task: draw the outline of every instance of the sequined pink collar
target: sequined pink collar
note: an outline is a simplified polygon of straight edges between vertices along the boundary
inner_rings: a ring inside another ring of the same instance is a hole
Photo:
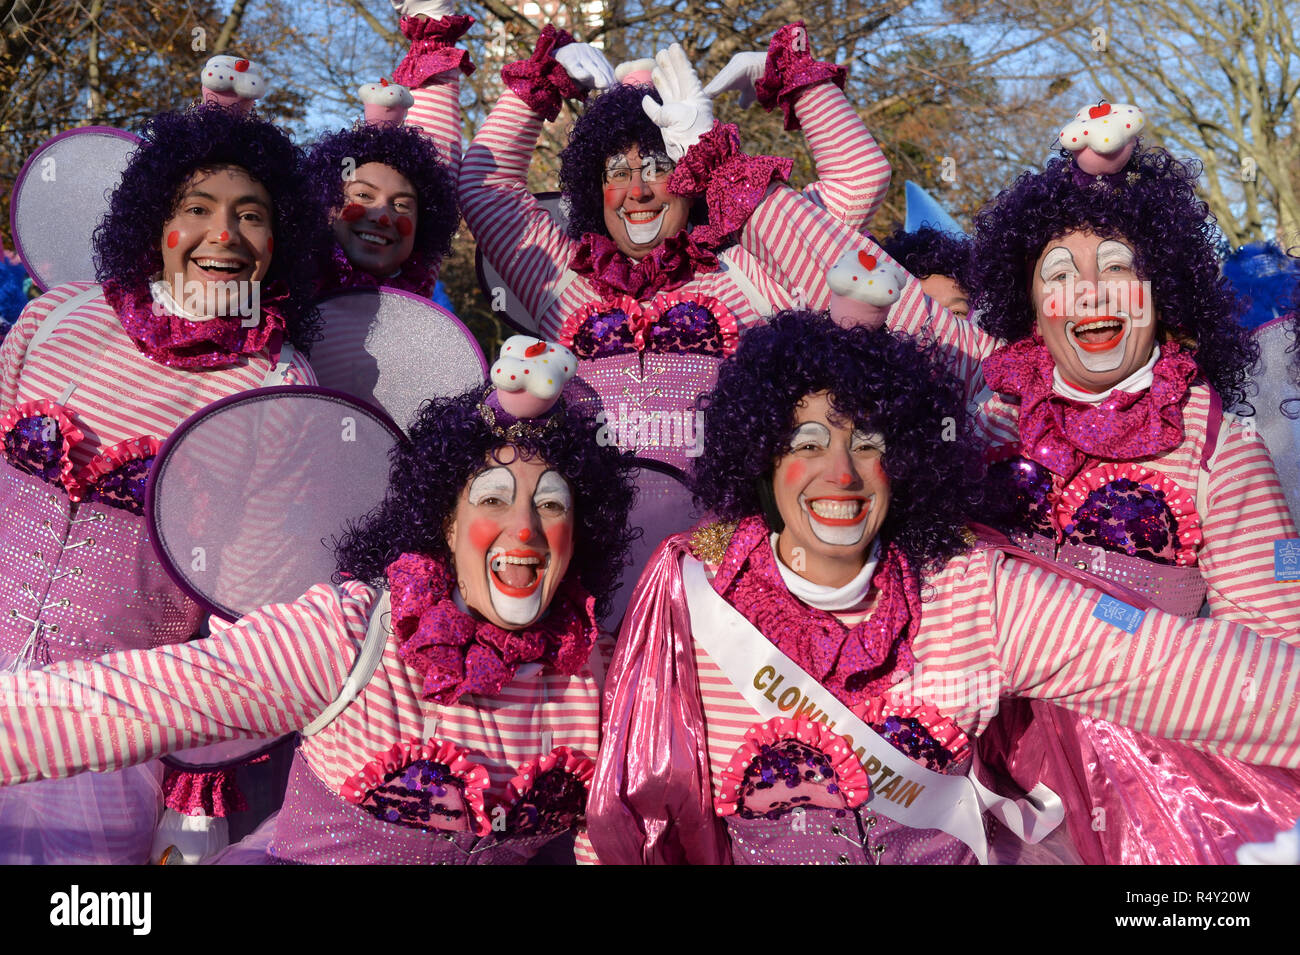
[[[520,664],[543,661],[568,676],[579,672],[587,660],[598,631],[594,617],[594,599],[577,585],[564,580],[552,603],[549,613],[532,628],[518,631],[506,630],[460,610],[452,597],[453,577],[444,560],[420,554],[403,554],[386,569],[390,587],[393,632],[402,640],[398,655],[423,677],[422,699],[452,705],[464,694],[494,695],[513,679]]]
[[[437,280],[439,265],[421,264],[415,260],[419,257],[413,254],[402,266],[396,275],[379,278],[356,267],[347,257],[343,249],[336,244],[332,252],[332,266],[322,291],[324,295],[335,291],[360,288],[377,288],[384,286],[412,293],[427,298],[432,292]]]
[[[155,306],[148,284],[143,282],[129,288],[123,284],[111,281],[103,284],[105,298],[115,311],[122,326],[142,354],[161,365],[195,371],[228,367],[262,352],[278,355],[284,335],[285,324],[278,305],[288,298],[287,289],[279,282],[265,284],[261,289],[260,320],[255,327],[244,327],[238,318],[192,321]]]
[[[1092,460],[1101,461],[1130,461],[1147,459],[1170,451],[1184,441],[1183,405],[1199,368],[1192,357],[1173,342],[1161,345],[1161,356],[1152,369],[1153,384],[1140,394],[1116,391],[1098,405],[1084,404],[1058,395],[1053,388],[1054,361],[1045,343],[1029,338],[1002,347],[983,361],[985,380],[993,391],[1019,398],[1019,426],[1021,454],[1069,481]]]
[[[871,584],[878,592],[877,604],[869,617],[850,630],[832,614],[806,605],[792,595],[781,578],[769,540],[770,532],[763,518],[755,516],[740,521],[712,583],[715,590],[770,641],[850,707],[885,691],[916,666],[912,646],[922,618],[918,582],[904,555],[893,544],[887,546]]]
[[[699,273],[717,271],[719,267],[716,255],[705,245],[697,241],[686,229],[667,239],[649,255],[637,262],[626,256],[609,237],[592,233],[585,234],[570,259],[569,267],[592,282],[602,296],[628,295],[637,300],[649,299],[659,292],[675,289],[692,281]]]

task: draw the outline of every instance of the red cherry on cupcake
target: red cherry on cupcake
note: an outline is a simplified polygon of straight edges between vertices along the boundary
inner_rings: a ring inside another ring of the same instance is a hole
[[[872,270],[876,269],[878,263],[876,257],[869,254],[861,250],[858,254],[858,259],[861,265],[868,270]]]
[[[1100,118],[1108,115],[1111,111],[1110,105],[1104,103],[1097,106],[1091,107],[1088,112],[1089,118],[1094,119]]]

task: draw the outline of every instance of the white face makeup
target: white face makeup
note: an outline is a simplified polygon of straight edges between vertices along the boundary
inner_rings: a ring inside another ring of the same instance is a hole
[[[492,622],[511,630],[533,624],[546,610],[571,561],[574,524],[572,492],[564,478],[541,461],[517,459],[509,465],[492,466],[475,476],[466,489],[447,537],[455,559],[457,577],[466,603]]]
[[[1114,386],[1146,363],[1154,346],[1155,318],[1147,284],[1137,277],[1133,248],[1118,239],[1103,239],[1087,231],[1070,233],[1048,244],[1036,265],[1032,290],[1038,310],[1038,327],[1064,379],[1082,390],[1099,392]]]
[[[625,152],[609,157],[605,166],[603,189],[604,216],[606,228],[620,250],[631,258],[638,260],[648,254],[666,239],[676,234],[687,226],[691,200],[670,193],[666,182],[674,167],[665,156],[641,156],[636,146]]]
[[[881,435],[849,428],[832,409],[826,394],[809,395],[801,402],[787,452],[777,462],[773,477],[773,493],[785,527],[779,538],[780,555],[789,567],[814,582],[838,586],[852,579],[861,568],[867,548],[878,533],[889,507],[889,482],[882,465],[885,444]]]

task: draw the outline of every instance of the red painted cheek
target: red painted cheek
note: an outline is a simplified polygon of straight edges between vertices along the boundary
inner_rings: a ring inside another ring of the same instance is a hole
[[[474,548],[479,551],[487,551],[501,534],[501,528],[497,523],[488,519],[479,519],[472,522],[469,528],[469,539]]]
[[[626,190],[610,186],[606,186],[603,191],[604,201],[605,207],[610,210],[614,210],[621,206]]]
[[[179,232],[174,230],[166,236],[166,243],[168,248],[176,248],[179,242]]]
[[[414,230],[414,226],[410,218],[404,215],[399,215],[396,219],[395,224],[398,234],[404,237],[410,236]]]
[[[788,467],[783,478],[783,481],[787,487],[794,488],[802,486],[806,475],[806,465],[801,461],[794,461]]]
[[[571,558],[573,550],[573,524],[569,521],[562,521],[545,527],[544,534],[552,554],[562,561],[567,561]]]
[[[353,203],[349,203],[340,211],[340,218],[347,222],[354,222],[362,218],[365,213],[364,207],[359,204]]]

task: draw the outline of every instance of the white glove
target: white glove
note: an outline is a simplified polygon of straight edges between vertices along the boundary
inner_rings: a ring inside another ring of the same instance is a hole
[[[587,89],[604,89],[617,84],[613,67],[601,51],[589,44],[576,42],[558,49],[553,54],[555,58],[575,82]]]
[[[741,52],[734,55],[730,61],[713,79],[704,89],[704,94],[712,99],[727,91],[736,90],[740,92],[739,105],[743,110],[756,101],[756,82],[764,75],[766,68],[767,54],[762,52]]]
[[[682,47],[674,42],[667,51],[659,51],[655,57],[657,65],[652,74],[655,86],[663,102],[657,104],[650,95],[643,98],[643,108],[647,115],[660,128],[668,157],[677,162],[713,125],[711,100],[705,94],[697,76]]]
[[[438,19],[451,15],[455,12],[455,5],[454,0],[390,0],[394,9],[400,16],[409,17],[423,15],[433,19]]]

